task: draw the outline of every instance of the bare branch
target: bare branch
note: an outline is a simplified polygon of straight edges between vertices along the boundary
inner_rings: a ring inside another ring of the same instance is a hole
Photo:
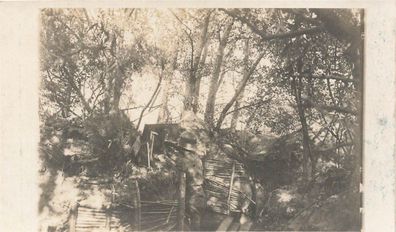
[[[145,112],[148,107],[149,109],[149,107],[153,101],[159,90],[163,77],[163,70],[161,70],[161,74],[160,74],[158,83],[155,90],[152,95],[149,101],[142,110],[136,127],[138,129],[139,127]]]

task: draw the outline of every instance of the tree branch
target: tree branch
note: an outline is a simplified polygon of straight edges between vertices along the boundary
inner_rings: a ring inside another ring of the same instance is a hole
[[[236,111],[238,111],[245,108],[249,108],[255,106],[260,106],[269,102],[270,100],[271,102],[271,99],[267,99],[267,100],[262,101],[251,104],[245,105],[243,106],[228,112],[227,111],[227,115],[228,115]]]
[[[330,147],[318,149],[315,149],[315,152],[319,152],[322,153],[331,151],[335,150],[339,148],[342,148],[348,146],[352,146],[355,144],[351,143],[340,143],[340,144]]]
[[[146,106],[144,105],[140,106],[132,107],[128,108],[120,109],[120,111],[125,111],[132,110],[136,109],[143,108]],[[152,109],[155,109],[163,105],[161,104],[159,104],[157,105],[149,107]]]
[[[210,19],[211,14],[211,10],[205,17],[201,35],[200,42],[198,45],[197,53],[195,55],[193,63],[193,68],[192,72],[194,73],[194,77],[199,67],[201,59],[202,59],[202,52],[207,42],[207,37]]]
[[[276,34],[267,34],[256,27],[254,24],[244,17],[238,15],[236,11],[230,11],[226,9],[222,8],[218,9],[224,12],[230,16],[237,19],[248,26],[252,31],[258,35],[265,41],[269,41],[275,39],[284,39],[297,37],[306,34],[310,34],[317,33],[323,31],[323,27],[317,26],[315,27],[288,32]]]
[[[315,75],[311,76],[312,78],[319,79],[324,79],[322,80],[330,79],[337,80],[345,82],[349,82],[356,83],[356,80],[347,78],[347,77],[342,76],[338,75]]]
[[[344,107],[330,105],[326,105],[320,104],[314,102],[310,99],[308,98],[304,98],[305,103],[304,101],[306,107],[310,107],[311,106],[315,108],[322,109],[328,111],[332,111],[340,113],[345,113],[350,114],[356,116],[357,114],[358,113],[354,110]]]
[[[233,97],[232,98],[226,105],[222,111],[220,115],[215,129],[218,130],[220,129],[221,125],[224,120],[226,116],[228,111],[234,103],[245,87],[247,83],[247,82],[259,63],[264,56],[266,52],[262,52],[260,56],[258,57],[253,65],[245,75],[242,80],[239,84],[237,89]]]
[[[163,77],[163,70],[162,68],[161,73],[159,77],[159,80],[155,90],[152,95],[149,101],[142,110],[136,127],[138,129],[142,120],[144,113],[149,106],[150,106],[153,101],[155,97],[156,96],[161,84]]]
[[[88,103],[81,92],[81,91],[77,86],[73,79],[73,77],[71,77],[69,72],[68,71],[64,66],[62,69],[63,72],[61,73],[64,73],[67,80],[70,85],[75,92],[78,97],[86,110],[89,112],[93,111],[92,110]]]

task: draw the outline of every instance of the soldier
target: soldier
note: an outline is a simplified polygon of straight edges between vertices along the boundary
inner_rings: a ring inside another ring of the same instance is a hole
[[[197,140],[195,135],[191,132],[185,130],[180,136],[178,143],[180,148],[181,154],[177,159],[176,163],[178,168],[182,171],[186,173],[186,211],[189,216],[191,226],[191,230],[200,230],[201,219],[201,215],[206,207],[205,194],[203,188],[203,184],[204,178],[202,161],[197,154],[196,151]]]

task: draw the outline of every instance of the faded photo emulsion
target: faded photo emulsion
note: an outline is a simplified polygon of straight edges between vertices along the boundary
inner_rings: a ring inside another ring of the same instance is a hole
[[[39,106],[40,129],[39,152],[39,232],[149,231],[360,231],[362,227],[362,175],[364,18],[364,9],[272,8],[64,8],[42,8],[40,12],[40,73]]]

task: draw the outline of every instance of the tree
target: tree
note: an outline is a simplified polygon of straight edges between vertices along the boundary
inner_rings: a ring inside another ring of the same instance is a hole
[[[107,16],[103,11],[95,23],[92,19],[87,19],[83,10],[61,10],[57,11],[50,9],[45,11],[43,26],[48,27],[43,29],[42,40],[44,50],[43,54],[44,60],[42,67],[44,78],[44,87],[49,88],[48,97],[53,98],[59,107],[67,106],[70,114],[82,110],[84,117],[98,111],[108,113],[112,110],[117,112],[123,88],[129,79],[132,72],[139,71],[143,64],[142,47],[141,41],[137,40],[135,44],[127,46],[125,41],[116,25],[107,24],[103,19]],[[58,96],[52,88],[58,86],[64,86],[68,91],[62,89],[60,92],[71,92],[70,99],[64,99]],[[76,22],[73,20],[81,20]]]
[[[138,175],[131,147],[144,123],[151,119],[160,123],[181,122],[179,117],[185,110],[195,117],[204,119],[207,126],[198,139],[210,143],[245,165],[255,184],[263,184],[269,192],[278,188],[288,189],[287,193],[298,192],[296,199],[304,208],[331,195],[346,190],[343,180],[351,181],[353,195],[357,193],[361,155],[362,71],[362,42],[363,26],[362,13],[357,10],[319,9],[103,9],[96,10],[70,9],[61,10],[47,9],[42,12],[42,44],[41,71],[42,77],[40,115],[42,119],[40,149],[43,163],[55,175],[59,171],[67,175],[110,176],[114,179],[120,176]],[[254,188],[255,202],[272,198],[260,196],[259,189]],[[274,226],[278,221],[270,219],[266,221]],[[157,113],[156,119],[146,115]],[[172,172],[168,166],[160,170]],[[277,216],[269,210],[266,215]],[[146,176],[148,183],[153,176]],[[76,146],[78,151],[70,152]],[[287,215],[297,215],[288,211]]]
[[[180,23],[184,28],[184,31],[188,39],[190,52],[189,59],[187,62],[188,67],[186,67],[186,91],[184,95],[184,111],[192,110],[195,114],[198,109],[198,101],[200,89],[200,83],[202,77],[200,73],[203,65],[205,64],[205,60],[207,55],[207,43],[209,26],[212,10],[203,10],[202,14],[203,22],[199,25],[197,30],[194,30],[185,25],[181,19],[175,14],[174,15],[175,17]],[[199,39],[196,42],[194,39],[196,33]]]
[[[69,120],[74,120],[75,126],[84,128],[78,133],[82,134],[82,138],[90,143],[91,149],[85,157],[98,158],[111,166],[124,159],[126,154],[125,145],[133,140],[134,132],[132,124],[126,115],[120,111],[120,100],[126,85],[130,80],[132,73],[141,71],[144,61],[143,43],[137,35],[135,42],[127,41],[119,26],[106,20],[109,15],[115,15],[114,10],[103,11],[99,10],[97,15],[89,16],[86,10],[63,10],[45,9],[42,18],[43,22],[42,45],[43,49],[42,58],[43,93],[45,98],[54,104],[55,108],[48,108],[54,116]],[[129,11],[118,11],[119,20],[128,20]],[[109,158],[108,154],[112,154],[113,158]]]
[[[229,38],[234,22],[233,18],[227,23],[221,38],[220,31],[219,29],[218,33],[218,37],[219,43],[214,64],[214,66],[209,88],[208,97],[206,104],[205,113],[205,122],[209,124],[213,124],[214,109],[215,107],[216,94],[220,84],[219,80],[221,73],[221,69],[223,65],[224,51],[227,45]]]
[[[340,40],[339,36],[333,37],[335,30],[325,23],[326,19],[321,18],[315,19],[313,14],[318,13],[315,9],[311,11],[295,10],[281,10],[284,16],[276,16],[280,21],[287,20],[289,21],[276,24],[281,24],[279,34],[271,34],[258,27],[266,28],[267,21],[252,23],[254,11],[249,11],[221,10],[244,23],[264,41],[271,41],[270,46],[273,54],[277,54],[273,57],[275,71],[280,80],[274,82],[287,89],[292,89],[285,94],[293,93],[296,107],[298,112],[297,117],[302,127],[304,154],[304,166],[311,162],[312,176],[314,172],[317,158],[312,150],[313,142],[310,134],[316,134],[310,127],[309,123],[313,123],[318,114],[328,116],[328,112],[333,112],[337,115],[341,114],[345,118],[357,113],[353,110],[354,100],[360,101],[358,97],[347,94],[353,92],[355,80],[347,78],[352,66],[348,57],[348,47],[344,44],[348,38],[357,37],[346,35]],[[328,10],[323,13],[329,17],[340,17]],[[336,18],[334,23],[339,24],[345,23],[350,26],[349,21],[343,22]],[[308,174],[308,166],[304,167],[304,173]],[[306,115],[307,110],[311,111],[313,106],[314,111]],[[331,31],[330,35],[326,34],[327,29]],[[328,95],[323,94],[327,89]],[[328,25],[331,20],[327,19]],[[337,144],[343,143],[338,140]]]

